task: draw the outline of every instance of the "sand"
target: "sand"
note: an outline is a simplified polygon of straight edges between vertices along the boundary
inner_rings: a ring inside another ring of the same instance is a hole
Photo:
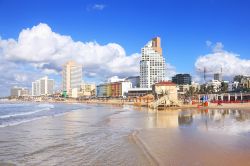
[[[246,137],[231,135],[225,136],[225,135],[205,133],[199,133],[191,131],[182,131],[167,129],[149,129],[147,130],[141,130],[136,136],[145,147],[147,152],[152,156],[158,165],[169,165],[173,166],[186,165],[200,165],[205,166],[227,165],[250,166],[250,161],[249,159],[250,155],[250,140]],[[230,140],[225,138],[230,137]]]

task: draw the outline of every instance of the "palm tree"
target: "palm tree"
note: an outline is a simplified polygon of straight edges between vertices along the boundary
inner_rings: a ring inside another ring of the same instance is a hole
[[[186,91],[185,96],[186,97],[191,97],[195,95],[196,93],[197,92],[195,87],[191,86],[189,89],[189,90]]]
[[[222,82],[220,88],[220,92],[223,93],[227,92],[228,90],[228,84],[224,82]]]

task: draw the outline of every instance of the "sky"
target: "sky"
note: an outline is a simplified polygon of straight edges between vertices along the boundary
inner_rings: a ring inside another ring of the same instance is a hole
[[[59,90],[61,86],[61,66],[68,60],[75,60],[83,65],[84,75],[84,82],[103,82],[109,77],[114,76],[125,77],[139,74],[140,51],[145,44],[155,36],[161,36],[163,52],[167,65],[168,78],[177,73],[190,73],[195,81],[202,81],[202,72],[206,67],[207,75],[222,71],[225,78],[229,79],[238,74],[250,75],[250,51],[249,47],[250,39],[250,1],[246,0],[67,0],[0,0],[0,96],[8,96],[12,86],[22,86],[31,87],[31,82],[38,78],[46,75],[56,80],[56,86]]]

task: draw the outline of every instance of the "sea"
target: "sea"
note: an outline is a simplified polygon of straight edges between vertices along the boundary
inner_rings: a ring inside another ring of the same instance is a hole
[[[117,165],[131,166],[164,165],[250,165],[250,110],[225,109],[208,109],[194,110],[186,109],[158,111],[145,108],[140,108],[128,105],[81,104],[77,103],[73,104],[57,103],[16,103],[0,102],[0,165],[40,165],[44,166],[53,165]]]

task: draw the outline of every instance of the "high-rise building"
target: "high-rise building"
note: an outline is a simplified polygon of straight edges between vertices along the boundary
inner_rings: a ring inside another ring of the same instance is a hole
[[[63,90],[68,92],[69,94],[73,89],[77,88],[76,89],[80,90],[80,87],[82,83],[82,65],[78,64],[73,61],[68,61],[65,65],[64,63],[62,74],[62,78]]]
[[[48,76],[44,76],[46,77],[43,77],[33,82],[32,83],[32,96],[39,96],[48,95],[52,95],[54,90],[54,80],[52,79],[48,79]]]
[[[173,82],[179,85],[187,85],[187,84],[191,85],[192,80],[192,76],[191,78],[190,74],[177,74],[173,77],[172,78],[172,82]]]
[[[27,88],[19,87],[15,86],[11,88],[11,90],[10,94],[11,92],[10,96],[15,97],[24,96],[28,96],[29,94],[29,89]]]
[[[157,37],[155,38],[154,38],[145,45],[141,50],[142,57],[140,63],[140,87],[143,88],[149,88],[155,83],[157,83],[165,80],[166,76],[166,68],[165,59],[162,54],[162,51],[160,39],[161,38]]]
[[[129,77],[128,77],[124,80],[130,81],[132,84],[132,88],[139,88],[140,86],[140,76],[131,76]]]
[[[220,73],[215,73],[214,76],[214,80],[222,81],[222,74]]]

